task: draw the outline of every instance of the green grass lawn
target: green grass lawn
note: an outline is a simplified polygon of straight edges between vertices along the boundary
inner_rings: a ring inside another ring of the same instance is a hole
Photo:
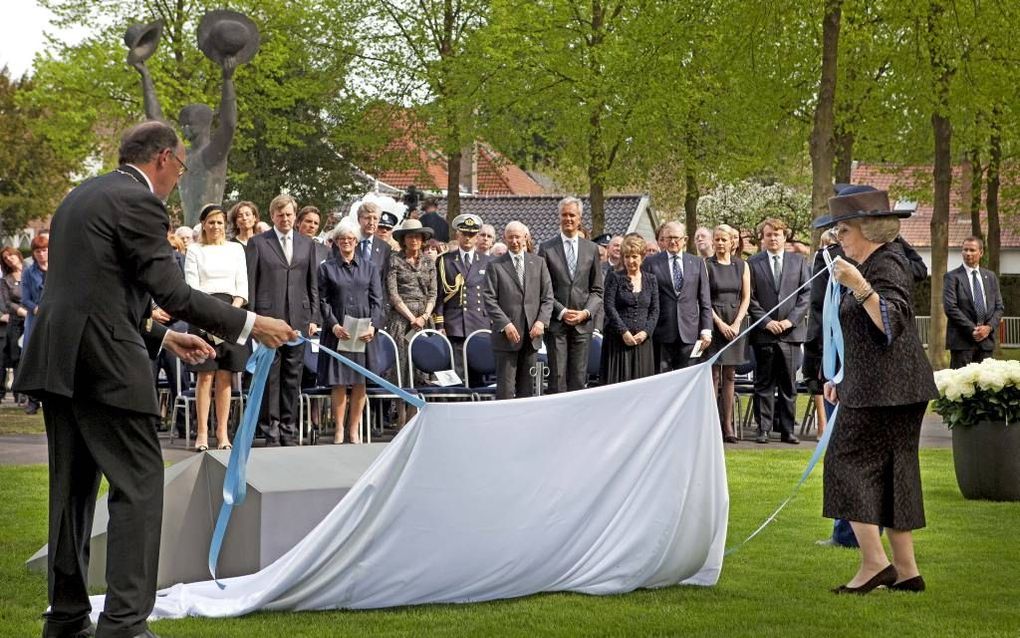
[[[917,555],[930,591],[920,595],[879,591],[865,597],[835,597],[827,589],[847,581],[856,569],[855,551],[818,547],[813,542],[828,535],[830,522],[820,517],[821,481],[819,469],[781,516],[761,535],[726,560],[719,585],[711,588],[679,587],[604,597],[569,594],[544,594],[521,599],[469,605],[439,605],[356,612],[261,613],[238,619],[162,621],[152,627],[163,637],[334,636],[802,636],[926,636],[1020,636],[1020,584],[1020,546],[1015,535],[1020,526],[1020,503],[1008,504],[964,501],[957,490],[949,450],[924,450],[922,460],[929,527],[916,534]],[[38,636],[46,589],[44,577],[26,570],[23,563],[45,540],[46,471],[44,467],[0,467],[0,636]],[[804,451],[728,451],[727,456],[731,502],[730,546],[751,532],[789,492],[809,456]]]
[[[0,436],[22,434],[41,434],[45,432],[45,428],[41,410],[34,415],[26,415],[22,407],[11,404],[0,407]]]

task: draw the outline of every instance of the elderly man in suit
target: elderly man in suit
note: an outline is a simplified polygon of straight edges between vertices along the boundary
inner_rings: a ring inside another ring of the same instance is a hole
[[[943,281],[943,304],[947,319],[946,347],[951,352],[951,368],[961,368],[972,362],[980,362],[989,357],[995,348],[996,332],[1004,311],[1003,301],[997,278],[993,272],[980,266],[984,246],[983,239],[972,236],[963,241],[962,248],[963,265],[945,274]]]
[[[269,207],[273,228],[252,238],[246,247],[251,302],[257,312],[282,319],[307,331],[308,336],[314,336],[319,330],[314,320],[318,306],[317,264],[313,241],[295,229],[297,202],[288,195],[279,195],[272,200]],[[278,349],[269,374],[259,420],[259,427],[266,440],[266,445],[293,445],[297,442],[296,406],[299,399],[303,367],[304,344],[294,346],[284,345]]]
[[[455,371],[473,387],[482,383],[480,379],[468,380],[463,366],[463,349],[466,338],[474,331],[489,329],[489,321],[485,309],[483,294],[487,267],[492,258],[479,254],[476,248],[476,237],[483,225],[480,216],[472,214],[460,214],[453,221],[458,247],[439,256],[436,261],[437,279],[437,296],[433,314],[434,323],[449,339],[454,349]]]
[[[794,444],[800,443],[794,433],[796,399],[796,373],[799,363],[801,346],[808,335],[804,318],[810,307],[810,289],[804,286],[793,298],[786,301],[770,314],[770,320],[753,331],[750,337],[755,358],[754,384],[755,396],[755,412],[758,422],[757,443],[768,443],[768,433],[773,430],[779,431],[783,442]],[[802,255],[785,250],[788,228],[783,220],[768,218],[761,223],[758,232],[764,250],[748,259],[751,276],[751,297],[749,311],[752,321],[756,321],[804,284],[810,278],[808,263]]]
[[[700,257],[683,252],[688,238],[684,225],[678,222],[668,222],[662,232],[667,247],[665,251],[652,255],[643,262],[642,269],[653,276],[659,295],[659,317],[653,337],[656,370],[678,370],[697,361],[691,357],[696,344],[700,342],[702,351],[711,343],[713,320],[708,275],[704,262]]]
[[[43,398],[50,466],[48,577],[49,610],[46,614],[43,636],[153,636],[145,624],[154,604],[163,501],[163,460],[156,432],[159,410],[149,362],[162,347],[190,363],[198,363],[215,352],[202,338],[169,330],[149,317],[153,299],[167,313],[228,340],[244,343],[250,334],[273,348],[295,335],[283,321],[260,317],[216,300],[187,286],[167,238],[169,222],[164,203],[185,171],[183,147],[170,125],[150,120],[127,131],[120,144],[120,166],[112,172],[86,181],[68,194],[53,216],[50,266],[31,349],[25,351],[14,390]],[[87,583],[90,534],[101,473],[108,478],[110,503],[106,574],[107,596],[97,628],[90,625]]]
[[[579,390],[586,386],[588,355],[594,327],[594,321],[602,305],[603,289],[603,273],[597,245],[579,235],[583,205],[578,198],[566,197],[559,202],[560,232],[558,236],[539,245],[538,254],[545,259],[553,285],[554,303],[551,323],[545,337],[550,373],[550,393]]]
[[[545,260],[527,252],[526,245],[529,229],[520,221],[512,221],[505,228],[504,237],[508,250],[506,254],[492,261],[487,268],[486,283],[483,293],[492,332],[492,344],[496,361],[497,385],[497,399],[533,396],[533,381],[530,372],[535,366],[544,331],[550,320],[554,302],[551,279]]]

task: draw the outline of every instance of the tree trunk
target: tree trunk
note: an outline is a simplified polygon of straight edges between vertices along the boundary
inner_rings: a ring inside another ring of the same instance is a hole
[[[937,2],[932,2],[929,7],[927,26],[928,46],[931,68],[937,78],[933,90],[936,100],[931,117],[934,147],[933,181],[934,185],[932,218],[930,223],[931,255],[930,325],[928,339],[928,352],[931,365],[937,370],[945,368],[945,349],[946,319],[942,303],[941,284],[947,271],[948,253],[948,227],[952,178],[951,153],[952,126],[949,117],[949,87],[953,72],[941,55],[942,49],[938,31],[944,8]]]
[[[604,225],[604,185],[601,179],[590,179],[589,194],[589,203],[591,208],[592,222],[592,227],[591,236],[593,237],[605,232]]]
[[[835,146],[836,148],[834,162],[834,183],[851,183],[852,175],[853,149],[855,138],[853,132],[847,130],[841,126],[837,126],[835,133]]]
[[[983,238],[980,214],[982,194],[982,187],[983,169],[981,165],[980,149],[976,147],[969,152],[970,174],[970,192],[969,213],[971,217],[971,235]]]
[[[986,249],[987,267],[998,275],[1000,268],[1000,255],[1001,245],[999,207],[1000,171],[1002,155],[1001,142],[1001,131],[998,119],[1002,113],[996,108],[993,112],[992,133],[990,137],[989,163],[987,173],[987,189],[986,198],[987,220],[987,238]]]
[[[604,192],[606,175],[606,154],[603,146],[601,120],[601,104],[597,104],[590,114],[588,143],[589,147],[589,164],[588,169],[590,202],[592,225],[591,237],[605,232]]]
[[[457,150],[448,153],[447,168],[448,173],[447,192],[447,204],[446,219],[451,223],[454,218],[460,214],[460,182],[462,153],[459,147]]]
[[[686,231],[689,238],[688,243],[688,250],[691,254],[698,255],[697,248],[692,238],[698,227],[697,209],[700,196],[700,192],[698,184],[696,168],[691,160],[685,163],[685,187],[686,187],[684,200],[685,220]]]
[[[837,78],[838,45],[840,29],[842,0],[827,0],[823,17],[821,74],[813,127],[809,142],[812,167],[812,207],[815,217],[826,213],[828,200],[833,194],[834,133],[835,119],[834,114]]]

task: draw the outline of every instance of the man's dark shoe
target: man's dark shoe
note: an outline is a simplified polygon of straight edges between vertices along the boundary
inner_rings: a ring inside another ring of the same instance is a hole
[[[769,444],[769,438],[766,433],[759,433],[755,439],[755,443],[762,444]]]
[[[152,630],[147,629],[146,631],[140,634],[138,634],[133,638],[159,638],[159,636],[151,631]]]
[[[781,442],[794,445],[798,445],[800,442],[798,438],[795,435],[789,434],[781,436]]]

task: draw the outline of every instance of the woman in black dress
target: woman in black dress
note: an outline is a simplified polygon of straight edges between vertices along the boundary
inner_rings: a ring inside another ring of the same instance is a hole
[[[374,339],[376,328],[382,325],[382,296],[381,281],[375,265],[371,261],[358,258],[355,253],[361,235],[357,223],[345,217],[331,233],[334,246],[330,257],[318,266],[318,289],[323,326],[320,339],[323,346],[336,350],[340,340],[346,340],[351,336],[343,326],[345,317],[372,319],[367,331],[356,337],[367,344]],[[360,426],[366,399],[366,380],[364,376],[321,351],[318,355],[317,373],[319,385],[331,387],[331,397],[336,428],[334,444],[343,443],[345,411],[349,442],[356,444],[361,443]],[[345,357],[369,369],[368,349],[363,352],[341,352]],[[347,389],[350,385],[350,409],[347,411]]]
[[[750,300],[750,272],[744,261],[734,254],[732,237],[735,231],[727,225],[721,225],[715,228],[713,236],[714,255],[706,259],[713,315],[713,336],[706,357],[711,357],[739,335],[742,323],[747,314]],[[717,393],[722,435],[725,442],[734,444],[738,440],[733,430],[734,379],[736,367],[747,363],[746,339],[741,339],[724,351],[712,369],[714,385]]]
[[[815,221],[816,227],[834,226],[846,258],[834,261],[833,277],[844,289],[838,310],[845,343],[843,381],[837,385],[827,382],[824,389],[826,399],[840,408],[825,459],[823,513],[827,517],[848,519],[860,544],[861,564],[854,578],[832,591],[839,593],[865,594],[879,586],[908,591],[922,591],[925,586],[915,561],[911,530],[925,527],[918,454],[920,428],[928,401],[938,396],[932,372],[915,327],[912,305],[913,278],[901,246],[893,241],[899,233],[899,216],[909,216],[909,211],[891,211],[886,192],[860,186],[829,200],[830,215]],[[893,556],[891,565],[879,535],[880,526],[887,529]]]
[[[654,375],[654,352],[651,338],[657,322],[659,313],[658,296],[654,276],[645,283],[641,269],[647,244],[640,235],[632,234],[624,238],[621,248],[622,269],[607,272],[604,285],[605,330],[601,353],[600,382],[605,385]]]

